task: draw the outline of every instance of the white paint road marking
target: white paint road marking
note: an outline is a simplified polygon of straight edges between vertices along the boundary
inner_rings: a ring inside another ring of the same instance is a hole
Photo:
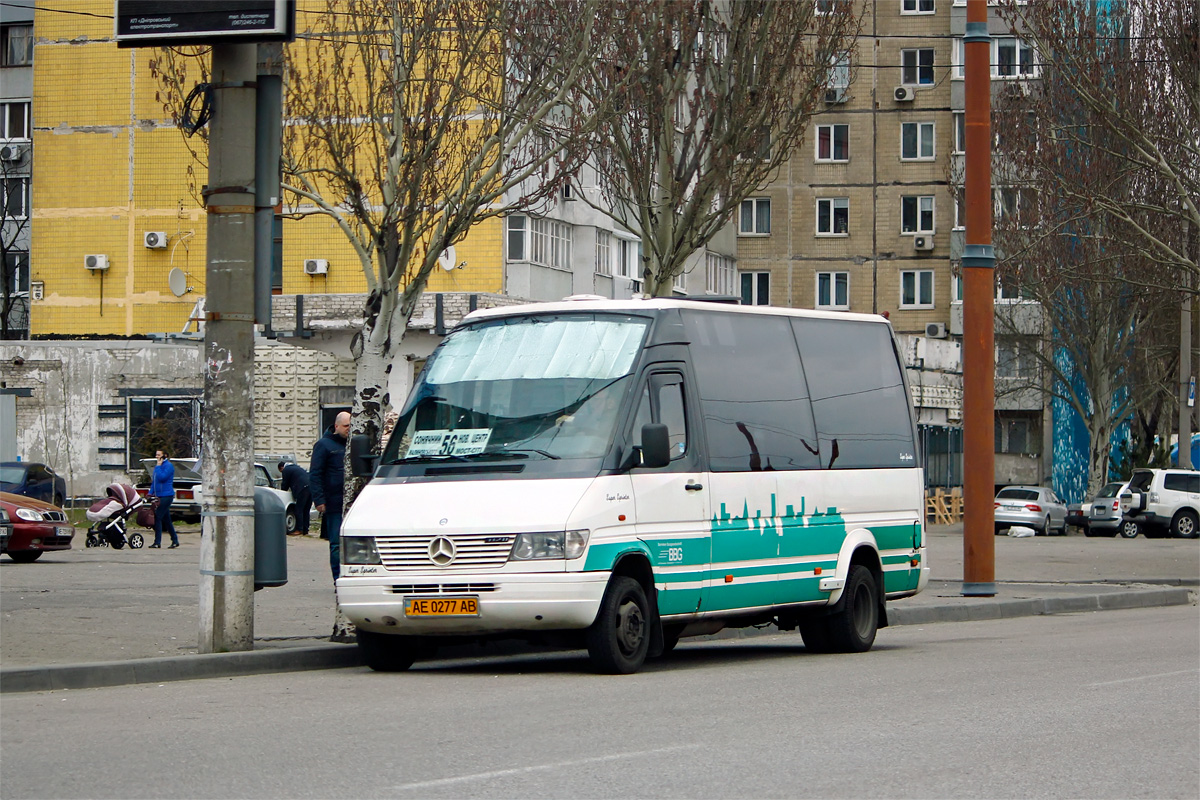
[[[614,754],[584,759],[493,771],[433,780],[403,784],[393,787],[394,791],[430,788],[474,781],[494,779],[545,771],[632,758],[642,758],[666,753],[699,748],[700,744],[690,744],[649,750]]]
[[[1131,682],[1138,681],[1186,675],[1200,672],[1199,668],[1152,675],[1147,675],[1096,683],[1087,684],[1088,688],[1108,686]]]

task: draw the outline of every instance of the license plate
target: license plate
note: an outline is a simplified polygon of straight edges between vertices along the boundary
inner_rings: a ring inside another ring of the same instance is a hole
[[[438,597],[436,598],[406,598],[405,603],[405,615],[409,617],[478,616],[478,597]]]
[[[1003,506],[1004,510],[1013,511],[1017,511],[1022,510],[1023,507],[1019,505],[1010,505],[1012,504]]]

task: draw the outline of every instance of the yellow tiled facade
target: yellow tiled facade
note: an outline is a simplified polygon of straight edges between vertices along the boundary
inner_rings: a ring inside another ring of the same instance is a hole
[[[31,280],[42,284],[43,297],[31,307],[30,333],[34,335],[128,335],[182,330],[205,287],[207,217],[198,199],[200,186],[206,183],[206,165],[195,162],[181,134],[166,115],[150,65],[153,48],[118,49],[113,40],[111,0],[52,0],[38,4],[34,20],[33,146]],[[362,293],[368,285],[358,258],[340,230],[328,218],[318,216],[282,222],[282,294]],[[480,224],[456,249],[456,260],[466,266],[431,276],[428,291],[500,292],[503,284],[502,223],[496,220]],[[185,272],[191,291],[178,298],[168,289],[168,275],[175,267]],[[302,263],[311,257],[329,260],[328,275],[306,276]],[[143,246],[145,232],[166,232],[169,245],[163,250]],[[88,254],[106,255],[109,267],[104,272],[85,269],[84,260]]]

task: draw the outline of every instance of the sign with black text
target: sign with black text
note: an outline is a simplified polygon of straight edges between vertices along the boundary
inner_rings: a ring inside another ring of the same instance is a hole
[[[127,47],[148,46],[177,43],[218,43],[224,41],[289,41],[294,38],[295,0],[198,0],[186,3],[175,0],[115,0],[115,36],[119,46]]]

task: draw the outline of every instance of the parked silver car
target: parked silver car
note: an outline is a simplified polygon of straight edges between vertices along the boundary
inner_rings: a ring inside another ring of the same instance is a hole
[[[1123,538],[1136,538],[1139,533],[1139,525],[1135,520],[1124,520],[1120,505],[1120,495],[1126,490],[1127,482],[1110,482],[1101,488],[1088,507],[1089,524],[1086,535],[1094,537],[1115,536],[1119,533]]]
[[[1000,490],[995,497],[994,517],[996,533],[1017,525],[1033,528],[1038,535],[1050,535],[1055,531],[1065,536],[1067,508],[1051,489],[1045,487],[1027,486],[1011,486]]]

